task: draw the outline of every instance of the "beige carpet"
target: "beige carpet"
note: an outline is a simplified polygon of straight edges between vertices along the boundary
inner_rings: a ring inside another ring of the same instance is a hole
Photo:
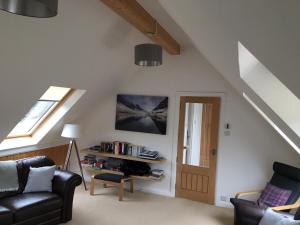
[[[100,188],[95,191],[101,195],[90,196],[88,191],[86,193],[82,187],[77,188],[74,199],[73,220],[66,224],[71,225],[233,225],[233,210],[231,209],[220,208],[200,203],[178,198],[172,198],[138,192],[133,193],[125,192],[125,197],[123,202],[119,202],[116,193],[117,189],[111,188],[106,189]]]

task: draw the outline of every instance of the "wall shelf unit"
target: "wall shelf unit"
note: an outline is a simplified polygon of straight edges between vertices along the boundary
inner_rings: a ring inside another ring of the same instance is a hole
[[[151,164],[155,164],[162,163],[166,161],[165,159],[159,159],[153,160],[143,159],[138,157],[126,155],[117,154],[101,152],[95,150],[85,149],[84,149],[80,152],[87,154],[92,154],[101,157],[107,157],[112,158],[123,159],[127,160],[143,162]]]
[[[88,167],[83,165],[83,166],[85,169],[86,170],[92,173],[92,174],[107,173],[115,174],[120,175],[124,175],[124,173],[117,171],[110,170],[104,169],[99,169],[91,167]],[[160,181],[165,177],[163,176],[162,176],[158,179],[156,179],[152,177],[148,176],[142,176],[130,175],[129,177],[132,179],[137,180],[154,181]]]

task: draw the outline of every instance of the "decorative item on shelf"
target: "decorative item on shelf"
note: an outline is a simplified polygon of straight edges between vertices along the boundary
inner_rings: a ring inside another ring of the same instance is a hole
[[[96,155],[91,154],[87,154],[86,156],[85,154],[83,161],[82,159],[81,164],[83,167],[97,169],[101,169],[103,168],[106,161],[107,160],[97,158]]]
[[[120,146],[119,142],[114,142],[114,154],[118,155],[120,152]]]
[[[46,18],[53,17],[57,15],[58,5],[58,0],[0,0],[0,9],[11,13],[29,17]]]
[[[164,174],[164,170],[158,169],[155,169],[151,170],[151,173],[149,177],[155,180],[161,180],[163,178]]]
[[[84,164],[88,164],[92,165],[97,162],[96,157],[97,156],[92,154],[88,154],[84,156],[84,160],[82,160],[86,163]]]
[[[77,139],[80,137],[80,130],[78,125],[76,124],[65,124],[61,135],[63,137],[68,138],[70,139],[69,148],[67,153],[66,160],[64,165],[64,169],[67,170],[69,166],[71,153],[72,153],[73,147],[75,148],[75,151],[77,158],[82,177],[85,190],[87,190],[86,184],[83,173],[81,162],[77,145],[76,140]]]
[[[166,133],[167,123],[168,97],[162,96],[154,96],[132,95],[123,95],[117,95],[116,116],[115,129],[118,130],[130,131],[157,134],[165,135]]]

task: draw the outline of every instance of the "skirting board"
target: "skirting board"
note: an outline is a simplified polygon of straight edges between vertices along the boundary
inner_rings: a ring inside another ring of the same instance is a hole
[[[142,188],[136,187],[136,190],[143,192],[148,193],[159,195],[165,196],[168,197],[174,197],[171,192],[163,190],[154,189],[150,188],[146,188],[144,187]]]
[[[136,184],[135,189],[136,191],[140,191],[141,192],[154,194],[163,196],[168,197],[175,197],[175,195],[170,191],[169,191],[158,189],[144,187],[140,187],[137,185]],[[232,204],[229,202],[217,201],[215,205],[218,207],[229,208],[233,208]],[[90,182],[90,176],[86,175],[85,178],[87,182]],[[80,171],[74,170],[73,172],[80,174]]]
[[[217,201],[215,205],[218,207],[227,208],[233,208],[233,206],[230,202],[226,202],[218,201],[218,203]]]

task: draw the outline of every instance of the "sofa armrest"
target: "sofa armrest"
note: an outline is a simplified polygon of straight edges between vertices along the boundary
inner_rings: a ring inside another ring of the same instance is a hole
[[[300,207],[299,207],[295,214],[294,219],[296,220],[300,220]]]
[[[74,187],[74,188],[82,183],[82,179],[78,174],[71,172],[63,170],[56,170],[54,176],[52,184],[53,184],[53,192],[54,192],[58,194],[62,197],[64,198],[65,195],[67,195],[70,188]]]
[[[9,209],[4,207],[0,205],[0,219],[1,225],[12,225],[13,223],[13,214]]]
[[[232,198],[231,201],[233,203],[234,207],[234,225],[258,225],[265,212],[265,209],[260,208],[253,202],[242,199],[234,198]]]
[[[58,194],[63,200],[63,207],[62,211],[61,222],[66,222],[72,219],[73,198],[76,186],[80,185],[82,181],[82,178],[77,174],[70,172],[62,170],[56,170],[54,176],[52,183],[52,188],[53,192]]]

